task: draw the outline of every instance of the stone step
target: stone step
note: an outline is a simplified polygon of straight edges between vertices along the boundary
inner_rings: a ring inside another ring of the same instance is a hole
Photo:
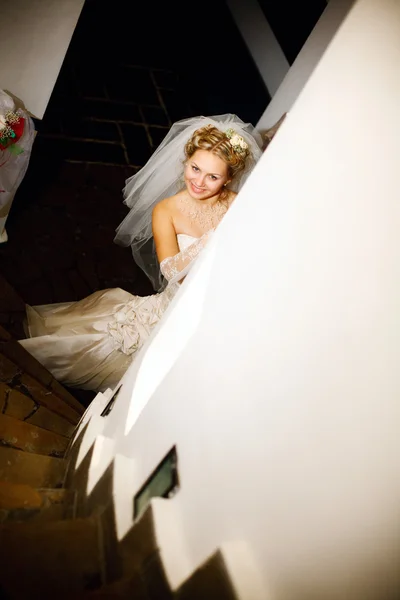
[[[25,419],[27,422],[65,437],[71,438],[75,430],[75,426],[63,418],[43,406],[39,406],[39,408]]]
[[[92,590],[100,587],[102,583],[102,568],[99,541],[98,523],[94,518],[51,522],[23,523],[8,523],[0,525],[0,559],[1,569],[0,582],[2,594],[10,600],[25,600],[29,598],[58,599],[79,598],[85,590]]]
[[[69,491],[64,488],[40,488],[36,491],[42,496],[43,500],[52,504],[59,504],[65,502],[66,498],[69,494]]]
[[[45,429],[70,438],[75,430],[75,426],[65,419],[61,417],[45,407],[40,405],[31,398],[20,391],[12,388],[6,384],[0,382],[0,411],[8,416],[31,423]]]
[[[63,488],[35,488],[29,485],[23,484],[18,484],[2,481],[0,481],[0,508],[8,510],[24,508],[30,508],[34,509],[41,508],[44,504],[51,505],[56,505],[63,504],[68,496],[69,492]]]
[[[0,509],[7,510],[27,508],[39,509],[43,503],[43,498],[39,491],[31,486],[24,484],[18,484],[2,481],[0,481]]]
[[[18,484],[26,484],[36,488],[50,488],[61,487],[63,482],[66,468],[66,460],[38,454],[29,453],[5,447],[0,447],[0,481]]]
[[[78,424],[84,411],[82,406],[73,408],[62,399],[57,396],[52,390],[45,387],[42,383],[38,381],[22,369],[19,365],[15,363],[0,351],[0,381],[13,389],[17,390],[33,400],[37,404],[45,407],[74,425]]]
[[[65,518],[66,508],[63,504],[45,506],[36,509],[30,508],[15,509],[6,511],[7,510],[0,510],[0,523],[30,522],[52,522],[62,520]]]
[[[91,592],[86,592],[81,596],[81,600],[119,600],[131,598],[135,600],[149,600],[148,592],[144,581],[140,574],[138,574],[128,578],[119,580],[115,582],[102,587],[98,590]]]
[[[13,484],[8,482],[0,481],[0,522],[23,521],[42,521],[59,520],[74,515],[74,494],[65,489],[36,489],[30,486],[22,484]]]
[[[48,390],[63,401],[81,415],[83,414],[85,409],[79,401],[75,398],[58,382],[54,378],[49,371],[34,358],[18,341],[13,339],[3,329],[0,333],[0,352],[6,356],[12,361],[17,364],[21,371],[29,375],[33,378]]]
[[[68,438],[46,430],[31,424],[8,416],[4,414],[0,414],[0,443],[27,452],[54,456],[63,457],[69,442]]]

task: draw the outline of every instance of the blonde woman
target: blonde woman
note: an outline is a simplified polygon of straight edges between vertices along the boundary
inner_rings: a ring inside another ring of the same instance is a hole
[[[245,178],[260,156],[262,141],[251,125],[245,124],[232,114],[209,118],[200,117],[179,122],[174,125],[164,141],[141,171],[127,181],[124,191],[125,201],[132,209],[117,230],[116,242],[131,246],[135,261],[147,274],[159,293],[145,297],[134,296],[119,288],[99,291],[78,302],[33,307],[27,306],[27,330],[30,338],[19,342],[48,369],[57,380],[71,387],[100,391],[115,387],[131,363],[135,355],[160,319],[190,268],[231,205]]]

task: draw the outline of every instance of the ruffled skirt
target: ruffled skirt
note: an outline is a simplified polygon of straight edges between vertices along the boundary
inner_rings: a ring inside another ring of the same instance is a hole
[[[68,386],[97,391],[103,391],[108,388],[114,388],[127,370],[137,352],[146,340],[168,306],[178,287],[174,285],[166,288],[162,293],[144,297],[134,296],[119,288],[105,290],[97,292],[78,302],[27,307],[27,331],[29,338],[19,343],[47,368],[58,381]]]

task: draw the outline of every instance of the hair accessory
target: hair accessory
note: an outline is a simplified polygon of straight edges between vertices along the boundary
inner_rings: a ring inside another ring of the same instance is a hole
[[[248,149],[248,145],[245,141],[243,137],[238,134],[234,129],[230,128],[230,129],[226,130],[225,134],[228,139],[230,144],[236,153],[240,154],[244,154]]]

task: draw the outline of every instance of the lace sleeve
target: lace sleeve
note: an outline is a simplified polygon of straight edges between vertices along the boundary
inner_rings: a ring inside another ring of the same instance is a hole
[[[195,242],[177,254],[173,256],[165,258],[160,264],[160,271],[170,284],[180,281],[185,277],[196,258],[207,243],[212,233],[212,230],[205,234]]]

